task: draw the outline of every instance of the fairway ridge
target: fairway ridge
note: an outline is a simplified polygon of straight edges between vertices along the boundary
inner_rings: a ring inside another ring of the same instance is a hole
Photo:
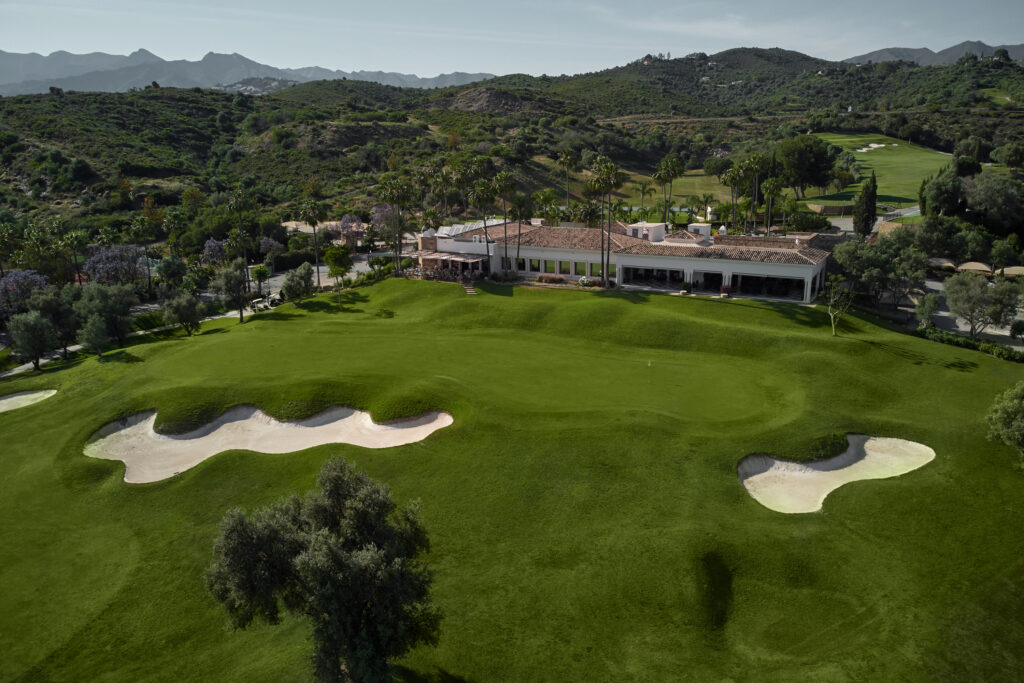
[[[247,450],[275,454],[288,453],[331,443],[344,443],[369,448],[387,448],[421,441],[438,429],[451,425],[454,419],[447,413],[431,412],[412,418],[377,424],[368,412],[336,406],[302,421],[279,421],[251,404],[233,407],[211,422],[191,432],[178,435],[164,435],[155,431],[156,411],[147,411],[105,425],[86,444],[84,452],[88,457],[123,461],[126,467],[124,481],[128,483],[148,483],[162,480],[180,473],[219,453],[230,450]]]
[[[847,438],[849,447],[840,455],[820,461],[804,463],[778,459],[765,455],[750,455],[741,460],[737,468],[739,480],[753,498],[769,509],[785,513],[805,513],[819,511],[828,495],[845,484],[857,481],[887,478],[904,474],[917,469],[934,459],[936,453],[930,447],[915,442],[899,439],[850,434]]]
[[[0,412],[4,412],[26,407],[44,400],[51,397],[57,393],[56,390],[39,390],[37,391],[31,391],[19,392],[0,397]]]

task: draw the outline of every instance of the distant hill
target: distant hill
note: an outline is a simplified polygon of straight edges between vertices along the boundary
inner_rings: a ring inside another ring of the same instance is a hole
[[[876,63],[887,61],[909,61],[924,66],[947,64],[953,64],[964,55],[970,53],[982,57],[992,56],[996,50],[1001,48],[1006,49],[1012,60],[1019,60],[1024,59],[1024,44],[991,46],[979,41],[966,41],[937,52],[931,50],[927,48],[910,48],[896,47],[886,48],[846,59],[845,62],[857,64]]]
[[[0,50],[0,84],[57,79],[76,76],[95,71],[106,71],[131,66],[161,62],[161,58],[141,48],[127,56],[102,53],[74,54],[63,51],[57,51],[45,56],[34,53],[23,54],[11,53]]]
[[[143,49],[126,56],[93,53],[85,56],[58,51],[47,56],[0,52],[0,96],[47,93],[51,87],[77,91],[120,92],[147,86],[154,82],[171,87],[222,87],[230,89],[248,79],[266,79],[279,81],[281,87],[287,87],[288,83],[344,79],[367,81],[402,87],[425,88],[458,86],[490,78],[492,74],[459,72],[426,78],[408,74],[374,71],[349,72],[313,67],[282,69],[259,63],[238,54],[221,54],[210,52],[198,61],[179,60],[167,61]]]

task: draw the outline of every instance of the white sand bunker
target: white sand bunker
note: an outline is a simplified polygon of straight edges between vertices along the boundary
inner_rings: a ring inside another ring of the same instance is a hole
[[[95,458],[124,461],[126,468],[124,480],[129,483],[147,483],[162,480],[184,471],[217,454],[229,450],[249,450],[264,453],[288,453],[330,443],[345,443],[368,448],[387,448],[421,441],[435,431],[453,423],[453,418],[445,412],[430,412],[415,418],[380,424],[374,423],[368,413],[347,408],[335,407],[303,421],[279,421],[253,406],[235,406],[212,422],[192,432],[178,435],[162,435],[154,430],[156,412],[149,411],[106,425],[93,436],[84,448],[85,455]]]
[[[0,413],[25,407],[44,400],[56,394],[56,390],[41,390],[37,391],[28,391],[15,393],[0,397]]]
[[[886,478],[904,474],[919,468],[934,459],[936,453],[925,445],[900,439],[872,437],[863,435],[847,435],[849,446],[845,452],[835,457],[815,462],[801,463],[778,459],[764,455],[750,455],[739,462],[737,470],[740,481],[753,498],[768,508],[782,513],[806,513],[820,510],[826,497],[833,491],[847,483],[863,480]]]

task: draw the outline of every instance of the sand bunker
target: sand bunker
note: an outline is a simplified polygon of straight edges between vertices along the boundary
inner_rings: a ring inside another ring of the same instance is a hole
[[[861,435],[847,435],[849,446],[845,452],[832,458],[815,462],[801,463],[778,459],[764,455],[750,455],[739,462],[737,470],[740,481],[753,498],[768,508],[782,513],[806,513],[820,510],[826,497],[833,491],[843,485],[855,481],[893,477],[912,471],[930,462],[935,456],[935,452],[925,445],[900,439],[872,437]]]
[[[44,400],[56,394],[56,390],[41,390],[37,391],[28,391],[15,393],[0,397],[0,413],[25,407]]]
[[[374,423],[368,413],[347,408],[335,407],[306,420],[281,422],[252,406],[235,406],[212,422],[192,432],[178,435],[163,435],[154,431],[156,412],[141,413],[105,426],[95,434],[85,447],[84,452],[89,457],[124,461],[126,468],[124,480],[129,483],[147,483],[165,479],[190,468],[220,452],[237,449],[269,453],[288,453],[330,443],[345,443],[370,448],[387,448],[421,441],[435,431],[453,423],[453,419],[448,413],[432,412],[415,418],[380,424]]]

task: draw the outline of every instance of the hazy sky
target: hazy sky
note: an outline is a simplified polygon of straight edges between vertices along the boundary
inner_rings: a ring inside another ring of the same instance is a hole
[[[943,48],[967,40],[980,40],[991,45],[1024,42],[1024,3],[1019,0],[919,0],[828,3],[806,0],[784,2],[643,0],[636,2],[601,0],[385,0],[355,3],[344,0],[225,0],[162,2],[149,0],[0,0],[0,49],[10,52],[95,51],[124,54],[143,47],[166,59],[200,59],[207,51],[235,53],[278,67],[320,66],[348,70],[386,70],[429,76],[451,71],[548,74],[577,73],[622,64],[650,52],[669,52],[678,57],[694,51],[712,53],[738,46],[781,47],[828,59],[840,59],[889,46]]]

